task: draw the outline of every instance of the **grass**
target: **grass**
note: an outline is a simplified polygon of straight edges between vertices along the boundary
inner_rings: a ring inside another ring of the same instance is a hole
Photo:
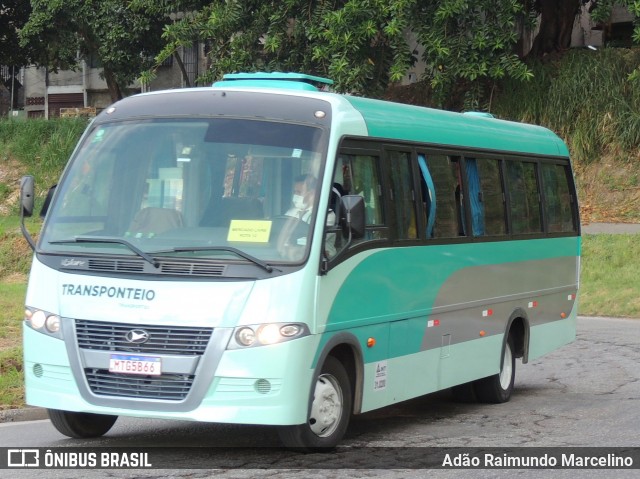
[[[0,410],[20,407],[24,407],[24,392],[23,387],[24,377],[22,365],[22,358],[21,331],[26,287],[25,283],[14,283],[0,282]]]
[[[80,118],[63,118],[50,121],[42,119],[16,120],[0,120],[0,169],[11,170],[10,184],[16,183],[21,175],[27,174],[35,176],[36,193],[35,204],[38,212],[50,186],[56,183],[78,140],[87,125],[87,120]],[[0,186],[0,202],[1,204],[14,189],[8,188],[6,180]],[[13,206],[12,213],[17,214],[17,201]]]
[[[31,260],[32,253],[21,234],[18,217],[12,217],[0,216],[0,409],[24,407],[24,391],[23,387],[24,377],[22,366],[22,323],[23,317],[27,275]],[[28,219],[27,228],[33,234],[39,230],[40,224],[39,219]]]
[[[23,389],[24,376],[22,368],[22,347],[13,347],[6,349],[0,350],[0,410],[8,409],[12,409],[24,407],[24,387]]]
[[[0,216],[0,279],[12,282],[20,278],[24,279],[28,273],[31,262],[32,252],[27,242],[22,235],[20,228],[19,217],[4,217]],[[39,218],[29,218],[25,223],[27,228],[34,238],[39,230],[41,224]]]
[[[601,316],[629,317],[640,318],[640,281],[638,281],[638,271],[640,271],[640,237],[632,235],[587,235],[583,239],[580,305],[580,314],[586,315]]]

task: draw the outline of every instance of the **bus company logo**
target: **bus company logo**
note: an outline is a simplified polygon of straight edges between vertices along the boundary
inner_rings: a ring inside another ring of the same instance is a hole
[[[61,261],[61,266],[64,267],[81,267],[85,265],[86,261],[73,258],[66,258],[62,260]]]
[[[40,466],[40,451],[37,449],[7,449],[7,467],[12,468],[36,468]]]
[[[129,343],[138,344],[143,344],[148,341],[150,336],[148,332],[144,330],[140,329],[134,329],[126,332],[125,338]]]

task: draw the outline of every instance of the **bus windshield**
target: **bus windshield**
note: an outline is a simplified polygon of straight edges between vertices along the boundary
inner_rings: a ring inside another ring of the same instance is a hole
[[[138,255],[148,260],[153,256],[246,260],[265,262],[300,262],[305,256],[311,242],[307,241],[313,221],[317,196],[315,190],[325,149],[326,135],[322,128],[292,123],[240,119],[161,119],[128,121],[95,125],[79,147],[60,185],[45,224],[39,246],[42,253]],[[297,182],[305,185],[304,199],[298,190]]]

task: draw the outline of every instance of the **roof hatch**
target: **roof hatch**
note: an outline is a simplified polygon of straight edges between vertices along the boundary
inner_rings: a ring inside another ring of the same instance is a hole
[[[321,77],[296,73],[272,72],[273,73],[258,72],[256,73],[241,73],[227,74],[223,76],[223,80],[213,83],[212,87],[216,88],[233,87],[250,87],[288,89],[311,91],[318,91],[333,84],[332,80]]]

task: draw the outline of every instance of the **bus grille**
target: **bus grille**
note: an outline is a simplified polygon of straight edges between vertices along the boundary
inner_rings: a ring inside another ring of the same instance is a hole
[[[149,399],[172,400],[176,401],[184,399],[189,392],[194,379],[194,375],[178,374],[165,374],[156,377],[146,376],[134,376],[114,373],[101,369],[85,369],[86,379],[93,394],[115,397],[121,397]]]
[[[76,333],[79,348],[84,349],[104,351],[117,351],[138,353],[200,356],[204,353],[214,328],[166,326],[114,323],[82,320],[76,320]],[[141,344],[135,344],[128,341],[125,335],[134,330],[142,330],[148,333],[148,340]]]

